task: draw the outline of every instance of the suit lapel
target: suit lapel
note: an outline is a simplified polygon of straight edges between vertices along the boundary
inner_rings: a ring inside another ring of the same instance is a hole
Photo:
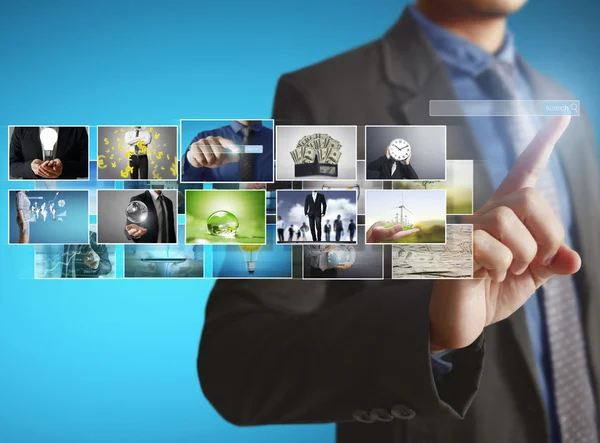
[[[481,152],[466,117],[429,117],[429,100],[457,100],[447,68],[439,58],[423,33],[406,10],[397,24],[387,33],[382,41],[382,47],[384,54],[385,74],[389,82],[396,86],[396,99],[389,109],[393,119],[399,124],[420,125],[447,125],[447,159],[474,159],[474,209],[476,210],[489,199],[494,190]],[[542,400],[538,385],[537,371],[528,332],[524,309],[520,309],[508,319],[511,329],[528,369],[529,375],[537,390],[540,404]]]
[[[148,208],[148,217],[152,219],[148,221],[148,227],[153,230],[154,234],[152,234],[157,236],[158,228],[158,217],[154,203],[152,195],[147,189],[143,194],[143,198]],[[158,237],[154,238],[154,243],[157,238]],[[157,230],[154,232],[154,228]]]
[[[459,160],[464,159],[473,160],[474,184],[474,209],[476,210],[484,204],[492,195],[493,189],[489,174],[478,145],[466,118],[462,117],[429,117],[429,100],[456,100],[455,92],[450,82],[448,73],[445,67],[437,67],[427,84],[413,97],[399,106],[398,114],[402,114],[404,121],[411,125],[441,125],[446,127],[447,159],[452,160]]]
[[[175,233],[176,224],[172,221],[177,218],[174,214],[174,203],[169,199],[165,197],[165,206],[167,209],[167,226],[169,234],[169,241],[174,242],[176,238],[176,231]]]
[[[399,21],[382,39],[382,48],[384,59],[384,71],[388,81],[395,86],[395,98],[391,103],[388,110],[396,124],[423,125],[446,125],[447,137],[447,159],[467,159],[474,160],[474,209],[478,208],[489,199],[493,191],[490,178],[485,166],[481,152],[466,118],[462,117],[430,117],[429,112],[429,100],[457,100],[446,66],[439,58],[418,25],[414,21],[406,10]],[[412,64],[411,60],[419,60]]]
[[[33,132],[32,133],[32,140],[34,141],[36,153],[35,154],[35,158],[39,159],[43,159],[43,151],[40,136],[40,127],[33,127],[28,129]]]

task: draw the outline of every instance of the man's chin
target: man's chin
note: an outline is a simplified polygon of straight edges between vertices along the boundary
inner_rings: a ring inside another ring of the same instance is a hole
[[[462,4],[467,8],[469,8],[472,14],[482,18],[501,18],[510,16],[520,10],[527,1],[528,0],[451,0]]]

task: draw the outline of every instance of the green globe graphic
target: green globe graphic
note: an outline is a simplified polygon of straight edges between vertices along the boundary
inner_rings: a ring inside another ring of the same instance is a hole
[[[337,247],[332,251],[327,254],[328,264],[332,267],[340,266],[345,263],[350,262],[350,253],[346,248]]]
[[[207,219],[207,228],[209,233],[213,235],[230,238],[235,237],[239,227],[239,222],[236,216],[231,212],[223,210],[219,210],[211,214]]]

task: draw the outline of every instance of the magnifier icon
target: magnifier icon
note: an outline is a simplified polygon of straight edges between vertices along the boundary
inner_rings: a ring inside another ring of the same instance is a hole
[[[577,103],[572,103],[570,106],[571,110],[576,113],[578,113],[579,110],[578,105]]]

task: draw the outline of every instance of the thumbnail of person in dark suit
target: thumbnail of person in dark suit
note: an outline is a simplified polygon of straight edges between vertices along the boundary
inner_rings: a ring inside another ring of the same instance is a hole
[[[197,366],[203,393],[222,416],[238,425],[337,423],[336,443],[393,443],[415,442],[462,443],[597,442],[600,420],[600,238],[595,220],[600,219],[600,182],[597,151],[588,115],[547,118],[532,122],[525,113],[515,117],[430,117],[430,100],[512,100],[573,100],[569,94],[522,59],[507,28],[507,17],[520,8],[525,0],[417,0],[381,39],[318,64],[282,76],[278,84],[273,113],[278,122],[308,124],[448,125],[447,158],[474,160],[474,214],[464,220],[473,225],[474,279],[383,281],[249,281],[217,280],[208,301]]]
[[[348,226],[348,231],[350,238],[351,243],[353,241],[356,230],[356,225],[352,219],[351,219]]]
[[[132,179],[148,179],[148,146],[152,143],[153,137],[151,132],[137,125],[133,130],[127,131],[124,136],[125,142],[128,146],[129,166],[133,169],[129,177]]]
[[[65,245],[64,248],[61,278],[97,278],[109,274],[112,269],[112,265],[110,261],[106,245],[97,244],[97,234],[91,231],[88,236],[90,241],[88,245]]]
[[[327,206],[325,196],[317,191],[312,191],[310,194],[306,195],[304,207],[304,215],[309,218],[309,223],[312,239],[312,241],[321,241],[321,219],[326,213]]]
[[[58,134],[58,138],[52,150],[47,152],[42,149],[40,134],[45,127],[15,127],[10,140],[9,153],[9,163],[10,177],[16,179],[38,179],[61,180],[66,179],[89,178],[89,150],[88,135],[85,127],[52,127]]]
[[[174,222],[174,217],[173,202],[167,197],[165,197],[161,190],[150,190],[130,198],[130,202],[137,201],[143,202],[148,207],[148,213],[147,217],[143,222],[136,224],[126,221],[125,232],[126,237],[136,243],[176,243],[176,228]]]
[[[288,241],[293,241],[294,229],[294,227],[292,223],[288,228]]]
[[[325,237],[325,241],[328,242],[331,240],[331,233],[332,227],[330,221],[331,220],[327,220],[325,225],[324,228]]]
[[[417,179],[419,178],[416,172],[410,163],[410,155],[407,159],[398,161],[391,157],[388,146],[384,155],[368,163],[366,168],[370,171],[374,171],[379,173],[379,179]]]
[[[336,220],[335,218],[333,227],[335,232],[335,241],[339,242],[340,241],[344,231],[343,222],[341,218],[341,215],[338,214]]]

